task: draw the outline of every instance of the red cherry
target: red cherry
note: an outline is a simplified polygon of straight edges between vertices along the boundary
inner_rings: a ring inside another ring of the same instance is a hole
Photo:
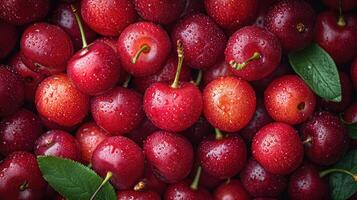
[[[61,130],[68,132],[72,132],[76,130],[77,129],[79,124],[78,124],[71,126],[63,126],[56,123],[40,115],[39,114],[40,120],[41,118],[42,123],[47,129],[48,130],[52,130],[56,129]]]
[[[357,90],[357,59],[355,59],[352,64],[350,70],[351,78],[356,92]]]
[[[19,35],[15,26],[5,23],[0,21],[0,60],[4,58],[13,50],[16,45],[18,38]]]
[[[234,77],[221,77],[208,84],[204,90],[203,95],[203,109],[204,115],[209,122],[215,127],[223,131],[232,132],[238,131],[247,125],[253,116],[255,111],[256,104],[256,100],[255,93],[253,89],[248,82]]]
[[[332,9],[339,10],[340,6],[340,1],[341,3],[341,7],[343,11],[348,11],[352,10],[357,7],[357,2],[354,0],[322,0],[323,3],[327,6]]]
[[[0,165],[0,199],[7,200],[14,200],[21,199],[25,200],[42,199],[45,193],[47,185],[46,181],[42,177],[42,175],[37,163],[36,157],[32,154],[25,152],[18,151],[11,154],[5,159],[4,159]]]
[[[164,196],[165,200],[191,200],[211,200],[212,198],[209,192],[205,189],[201,187],[195,190],[191,188],[187,182],[180,182],[178,183],[169,185]]]
[[[222,60],[216,63],[215,65],[204,71],[203,72],[203,80],[202,78],[203,86],[204,86],[208,85],[210,82],[221,77],[228,76],[232,75],[232,74],[229,69],[229,67],[230,67],[228,63],[227,64],[223,58]]]
[[[135,21],[137,17],[135,9],[132,0],[81,0],[81,14],[83,19],[91,29],[102,35],[109,36],[118,36],[124,28]]]
[[[343,115],[343,120],[348,123],[356,123],[357,121],[357,102],[352,103],[344,112]]]
[[[92,160],[92,165],[94,170],[101,176],[105,176],[107,172],[112,172],[113,176],[112,177],[111,182],[115,188],[119,190],[123,190],[128,189],[134,185],[143,174],[144,170],[144,156],[139,146],[129,139],[125,137],[121,136],[115,136],[113,137],[109,137],[107,138],[99,144],[93,153]]]
[[[139,191],[128,190],[124,191],[119,191],[117,194],[118,197],[117,200],[127,200],[131,199],[140,200],[159,200],[161,199],[159,195],[155,192],[151,191]]]
[[[162,195],[166,190],[167,186],[168,185],[158,178],[157,177],[151,166],[150,165],[145,167],[145,172],[140,182],[139,182],[134,186],[134,190],[154,191],[159,194]]]
[[[96,96],[91,99],[91,110],[92,116],[97,125],[98,125],[110,133],[115,135],[124,134],[130,132],[138,127],[144,117],[144,113],[142,109],[142,98],[140,94],[132,90],[125,88],[121,87],[117,87],[99,96]]]
[[[132,131],[127,134],[127,137],[131,139],[141,147],[143,146],[143,144],[147,137],[148,136],[159,129],[154,125],[152,123],[149,119],[145,117],[141,124]]]
[[[237,200],[251,200],[252,198],[249,194],[244,188],[242,184],[239,180],[233,179],[231,179],[228,183],[224,183],[218,187],[216,189],[214,192],[214,199],[217,200],[224,200],[228,199]]]
[[[196,123],[184,131],[179,133],[182,134],[193,144],[198,144],[206,137],[214,131],[214,129],[213,128],[205,118],[201,116]]]
[[[303,159],[304,153],[302,142],[301,142],[296,130],[290,126],[283,123],[275,122],[267,125],[260,129],[254,137],[252,143],[252,147],[251,147],[253,156],[268,172],[281,175],[288,174],[295,170],[301,163]]]

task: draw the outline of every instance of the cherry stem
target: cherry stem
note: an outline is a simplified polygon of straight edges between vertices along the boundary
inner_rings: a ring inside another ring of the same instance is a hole
[[[133,189],[135,190],[133,191],[140,191],[144,189],[146,185],[144,181],[141,181],[139,182],[135,185]]]
[[[357,174],[355,174],[349,171],[344,169],[332,168],[333,169],[328,169],[321,172],[320,173],[320,177],[323,177],[331,173],[335,173],[335,172],[339,173],[343,173],[351,176],[356,183],[357,181]]]
[[[256,52],[254,52],[253,56],[252,56],[248,59],[242,63],[237,63],[236,61],[232,60],[228,63],[232,66],[231,67],[237,70],[240,70],[247,66],[251,61],[260,59],[261,57],[260,53]]]
[[[339,0],[339,14],[338,18],[337,25],[342,27],[346,26],[346,22],[343,16],[342,9],[342,0]]]
[[[134,56],[131,61],[133,65],[134,64],[135,64],[139,58],[139,57],[142,53],[146,53],[150,51],[150,47],[146,44],[143,44]]]
[[[311,137],[307,137],[304,141],[302,141],[303,144],[307,144],[311,142],[312,140],[312,138]]]
[[[19,190],[22,191],[26,190],[29,186],[28,182],[26,181],[19,186]]]
[[[202,80],[202,74],[203,74],[202,70],[199,70],[197,77],[194,83],[196,86],[199,86]]]
[[[89,200],[93,200],[96,196],[97,194],[101,189],[111,178],[113,174],[111,173],[113,172],[108,171],[110,172],[107,172],[105,179],[104,179],[97,189],[93,194]]]
[[[184,58],[184,50],[182,44],[180,40],[178,40],[177,43],[177,47],[178,61],[177,70],[175,76],[175,78],[172,84],[171,85],[172,88],[178,88],[179,86],[179,79],[181,71]]]
[[[197,190],[198,188],[200,178],[202,169],[201,166],[198,166],[196,174],[191,185],[190,186],[191,189],[193,190]]]
[[[122,86],[122,87],[127,88],[131,80],[131,76],[129,74],[128,76]]]
[[[219,129],[215,128],[215,139],[217,140],[221,140],[223,138],[223,134],[222,133]]]
[[[71,3],[71,7],[73,14],[74,14],[79,27],[80,32],[82,41],[82,48],[86,48],[88,46],[85,33],[82,22],[81,21],[80,17],[79,17],[77,8],[72,4]]]

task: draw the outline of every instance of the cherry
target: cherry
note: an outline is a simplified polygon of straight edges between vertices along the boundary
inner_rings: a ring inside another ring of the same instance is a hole
[[[274,122],[266,125],[257,132],[253,139],[251,148],[253,156],[265,170],[271,173],[283,175],[288,174],[294,171],[301,163],[303,159],[304,153],[303,145],[295,129],[287,124],[278,122]]]
[[[220,185],[224,180],[214,177],[209,174],[203,170],[202,171],[201,176],[199,182],[200,186],[201,186],[210,190],[212,190]]]
[[[52,74],[64,71],[66,67],[67,62],[73,54],[73,45],[71,40],[67,33],[57,26],[45,23],[38,23],[30,26],[25,29],[21,38],[20,48],[22,53],[26,58],[26,60],[22,60],[30,67],[32,66],[36,67],[32,70],[38,70],[43,71],[47,74]]]
[[[319,200],[330,199],[330,192],[328,182],[325,178],[321,178],[318,171],[315,166],[309,164],[305,164],[298,169],[291,175],[289,183],[288,194],[290,199],[295,200],[301,199],[312,200]]]
[[[63,126],[56,123],[40,115],[39,114],[40,120],[41,118],[42,123],[47,129],[48,130],[58,129],[61,130],[68,132],[72,132],[74,131],[78,128],[79,124],[78,124],[71,126]]]
[[[210,82],[220,77],[229,76],[233,74],[228,70],[230,66],[229,66],[228,62],[227,64],[223,58],[222,60],[216,63],[216,64],[204,71],[203,72],[203,79],[202,81],[204,86],[208,85]]]
[[[344,112],[343,115],[343,120],[347,123],[356,123],[357,121],[357,102],[352,103]]]
[[[104,176],[109,172],[112,172],[113,176],[112,177],[111,182],[115,188],[119,190],[123,190],[128,189],[133,186],[144,173],[144,156],[139,146],[129,139],[125,137],[121,136],[116,136],[112,137],[107,138],[99,144],[93,153],[92,158],[92,164],[93,168],[99,175]]]
[[[159,194],[161,195],[166,191],[167,185],[166,183],[165,183],[156,176],[151,166],[147,166],[146,165],[144,174],[141,180],[134,186],[134,190],[135,190],[154,191]]]
[[[73,136],[66,132],[59,130],[51,130],[42,135],[41,137],[37,139],[35,146],[35,151],[34,151],[36,155],[45,155],[56,156],[64,158],[73,159],[71,160],[79,161],[81,160],[80,149],[77,141]]]
[[[132,90],[122,87],[117,87],[99,96],[96,96],[91,99],[91,110],[92,116],[97,125],[98,125],[110,133],[116,135],[124,134],[130,132],[138,127],[144,117],[144,113],[142,109],[142,98],[140,94]]]
[[[193,150],[192,146],[187,139],[180,135],[162,131],[157,131],[148,136],[144,144],[144,150],[146,158],[148,162],[153,168],[154,172],[159,176],[159,178],[168,183],[174,183],[184,179],[190,172],[193,164]]]
[[[313,117],[303,124],[301,128],[302,138],[305,143],[305,148],[306,156],[313,162],[320,165],[330,165],[336,163],[343,155],[346,151],[348,147],[348,138],[346,130],[339,118],[327,112],[322,111],[315,113]]]
[[[4,58],[8,55],[9,55],[16,45],[19,35],[15,26],[0,21],[0,60]]]
[[[356,92],[357,90],[357,59],[354,59],[354,60],[352,64],[350,69],[351,77],[355,90]]]
[[[84,124],[77,130],[76,135],[77,136],[75,136],[78,142],[81,153],[81,156],[82,160],[88,163],[91,163],[92,154],[95,149],[102,141],[108,137],[109,137],[109,133],[108,133],[99,127],[93,122],[89,122]]]
[[[222,31],[214,22],[211,18],[203,14],[193,14],[195,15],[190,15],[181,20],[173,29],[172,34],[172,40],[176,43],[177,39],[181,41],[185,50],[186,63],[191,67],[199,69],[206,69],[214,65],[219,59],[223,54],[224,49],[226,41],[226,37]]]
[[[67,76],[63,74],[54,75],[47,78],[41,82],[37,89],[35,98],[35,102],[37,110],[43,117],[62,126],[73,126],[81,122],[88,112],[89,108],[89,98],[76,89]]]
[[[32,1],[24,0],[0,0],[0,19],[1,19],[8,23],[16,25],[22,25],[26,24],[43,19],[47,14],[49,7],[50,1],[48,0],[30,0]]]
[[[353,0],[322,0],[323,3],[327,6],[332,9],[339,10],[340,8],[341,7],[343,11],[348,11],[352,10],[357,7],[357,2]]]
[[[263,168],[258,162],[253,159],[250,159],[245,167],[240,174],[241,180],[244,187],[252,196],[257,197],[277,197],[286,189],[287,185],[287,178],[281,175],[274,174],[270,173]]]
[[[264,23],[266,14],[268,11],[270,7],[276,0],[260,0],[258,6],[258,13],[255,21],[255,25],[259,27],[264,28]]]
[[[143,144],[147,137],[148,136],[152,133],[158,130],[159,130],[149,119],[145,117],[141,124],[132,131],[127,134],[127,138],[128,137],[131,139],[141,147],[143,146]]]
[[[304,48],[309,45],[313,38],[313,29],[314,25],[315,13],[313,9],[309,4],[302,0],[285,0],[281,1],[277,1],[268,11],[264,20],[265,26],[268,30],[274,34],[279,38],[284,51],[289,52],[296,51]]]
[[[171,44],[170,39],[167,33],[159,26],[153,23],[149,22],[137,22],[126,27],[120,35],[117,44],[118,52],[123,68],[133,76],[146,76],[151,75],[159,71],[163,66],[163,65],[170,54]]]
[[[136,0],[134,1],[135,7],[139,15],[145,20],[151,21],[157,23],[165,24],[169,24],[175,21],[179,18],[185,7],[186,1],[184,0]]]
[[[8,67],[0,64],[0,117],[2,117],[10,115],[14,113],[22,106],[24,99],[24,85],[20,78],[9,70],[7,69]]]
[[[118,197],[117,200],[128,200],[132,199],[139,200],[159,200],[161,199],[159,195],[155,192],[151,191],[139,191],[128,190],[124,191],[119,191],[117,194]]]
[[[35,141],[42,133],[42,125],[40,119],[33,113],[25,109],[21,109],[14,114],[5,118],[0,121],[0,153],[5,156],[13,152],[18,151],[25,151],[32,152],[34,148]]]
[[[89,27],[98,33],[102,35],[109,36],[118,36],[122,31],[127,26],[135,21],[137,17],[135,9],[133,4],[131,0],[81,0],[81,14],[83,19]]]
[[[264,100],[265,106],[270,116],[276,121],[284,122],[292,125],[301,123],[307,120],[311,116],[314,111],[316,103],[316,96],[306,84],[303,80],[296,75],[284,75],[272,81],[267,88],[264,93]]]
[[[230,64],[230,71],[235,75],[241,77],[246,80],[258,80],[263,78],[267,76],[273,72],[276,68],[280,62],[281,56],[281,48],[280,43],[277,37],[271,33],[264,29],[256,26],[247,26],[240,29],[233,34],[229,39],[225,52],[225,61]]]
[[[36,157],[32,154],[25,152],[18,151],[11,154],[3,160],[0,164],[0,198],[6,200],[16,200],[18,199],[25,200],[42,199],[45,193],[47,185],[46,181],[42,177],[42,175],[37,163]]]
[[[214,199],[217,200],[224,200],[228,199],[237,200],[248,200],[252,199],[248,192],[245,190],[242,184],[239,180],[235,179],[232,179],[225,183],[224,183],[218,187],[216,189],[214,192]]]
[[[196,123],[181,133],[182,134],[193,144],[198,144],[206,137],[211,133],[214,131],[213,128],[205,118],[201,116]]]
[[[256,16],[258,8],[258,1],[256,0],[205,0],[204,2],[207,13],[211,17],[223,28],[236,30],[241,27],[250,23],[253,22]]]
[[[255,93],[253,89],[247,81],[233,77],[220,77],[207,85],[203,92],[203,109],[204,115],[209,122],[215,127],[223,131],[232,132],[240,130],[246,126],[254,115],[256,104],[256,100]]]
[[[315,31],[315,41],[324,49],[325,49],[337,64],[347,63],[357,56],[357,53],[354,51],[350,51],[350,49],[357,49],[357,39],[355,36],[357,33],[357,14],[347,14],[343,16],[343,17],[332,11],[326,11],[319,14],[316,20]]]

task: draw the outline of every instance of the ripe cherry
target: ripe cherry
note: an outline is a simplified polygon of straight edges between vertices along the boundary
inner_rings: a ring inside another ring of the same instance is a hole
[[[158,130],[159,130],[149,119],[145,117],[139,126],[137,127],[132,131],[127,134],[127,137],[131,139],[141,147],[142,147],[144,142],[149,135]]]
[[[347,123],[356,123],[357,121],[357,102],[352,103],[344,112],[343,115],[343,120]]]
[[[203,80],[202,78],[203,86],[204,86],[208,85],[210,82],[221,77],[228,76],[232,75],[232,74],[229,69],[229,67],[230,67],[228,63],[227,64],[223,58],[222,60],[218,62],[214,65],[208,69],[203,71]]]
[[[249,194],[244,188],[242,184],[239,180],[235,179],[231,179],[231,180],[225,183],[224,183],[218,187],[216,189],[214,192],[214,199],[217,200],[224,200],[229,199],[236,200],[234,199],[241,200],[249,200],[253,198],[249,195]]]
[[[0,60],[6,57],[14,48],[17,42],[19,35],[15,26],[5,23],[0,21]]]
[[[201,187],[196,190],[192,190],[186,182],[179,182],[181,183],[172,184],[168,187],[164,196],[164,199],[167,200],[177,200],[181,199],[190,200],[211,200],[212,198],[209,192],[205,189]]]
[[[117,194],[117,200],[127,200],[131,199],[140,200],[161,200],[160,195],[155,192],[151,191],[138,191],[130,190],[126,190],[124,191],[119,191]]]
[[[145,167],[145,171],[143,176],[138,183],[134,186],[134,190],[135,190],[154,191],[159,194],[161,195],[166,191],[167,185],[167,184],[158,178],[157,177],[157,176],[150,165],[148,165]]]
[[[179,133],[182,134],[194,145],[198,144],[205,138],[215,130],[213,128],[205,118],[201,116],[196,123],[184,131]]]

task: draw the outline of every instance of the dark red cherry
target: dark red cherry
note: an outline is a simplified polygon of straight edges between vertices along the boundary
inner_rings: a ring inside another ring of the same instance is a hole
[[[20,49],[22,53],[26,58],[26,60],[23,60],[29,67],[34,66],[36,70],[42,71],[47,74],[52,74],[61,72],[65,70],[68,61],[71,57],[73,53],[73,46],[71,38],[67,34],[67,33],[57,26],[45,23],[36,23],[26,28],[22,36],[20,44]]]
[[[11,24],[18,25],[22,25],[27,24],[31,22],[38,21],[42,19],[46,16],[49,9],[50,0],[30,0],[32,1],[24,0],[0,0],[0,19]]]
[[[231,180],[225,183],[222,183],[219,187],[218,186],[214,192],[214,200],[228,200],[226,199],[233,200],[251,200],[252,198],[249,194],[245,189],[240,181],[236,179],[231,179]]]
[[[43,132],[42,125],[40,119],[33,113],[25,109],[21,109],[16,113],[1,120],[0,125],[0,153],[5,156],[13,152],[18,151],[25,151],[32,152],[34,148],[35,141]]]
[[[255,25],[259,27],[264,28],[264,22],[266,14],[268,11],[270,7],[276,0],[260,0],[258,6],[258,12],[257,16],[255,20]]]
[[[356,58],[351,65],[350,71],[351,77],[354,87],[355,91],[357,91],[357,58]]]
[[[17,42],[19,35],[15,26],[5,23],[0,21],[0,60],[6,57],[14,48]]]
[[[293,172],[301,163],[303,159],[304,153],[303,145],[298,135],[296,130],[292,127],[284,123],[275,122],[266,125],[257,132],[253,139],[251,148],[253,157],[255,158],[264,169],[271,173],[284,175]]]
[[[276,68],[280,62],[282,52],[280,43],[278,39],[275,35],[264,29],[256,26],[247,26],[236,31],[229,39],[227,46],[225,50],[225,61],[230,64],[229,69],[233,74],[242,78],[249,81],[262,79],[272,73]]]
[[[335,10],[339,10],[340,6],[340,1],[342,7],[341,7],[343,11],[348,11],[352,10],[357,7],[357,2],[354,0],[322,0],[323,3],[330,8]]]
[[[202,169],[201,177],[200,175],[199,185],[207,189],[212,190],[217,187],[223,182],[226,181],[212,176],[203,170]]]
[[[134,5],[131,0],[81,0],[81,14],[83,19],[89,27],[98,33],[105,36],[118,36],[122,31],[127,26],[135,21],[137,17]]]
[[[221,77],[228,76],[232,75],[232,74],[229,69],[229,67],[230,67],[228,63],[227,64],[223,58],[222,60],[218,62],[214,65],[208,69],[203,71],[203,80],[202,78],[203,86],[204,86],[208,85],[210,82]]]
[[[113,175],[110,181],[116,189],[121,190],[128,189],[133,186],[144,173],[144,156],[140,147],[131,140],[125,137],[121,136],[115,136],[113,137],[109,137],[100,143],[97,147],[93,153],[92,160],[92,164],[93,168],[97,173],[103,177],[106,176],[107,172],[112,172]]]
[[[212,198],[209,192],[205,189],[201,187],[199,187],[195,190],[191,188],[187,182],[188,181],[184,181],[182,182],[181,182],[169,185],[169,186],[166,191],[164,197],[165,200],[211,200]]]
[[[127,134],[127,137],[131,139],[141,147],[142,147],[144,142],[149,135],[158,130],[160,130],[146,117],[145,117],[138,127],[137,127],[132,131]]]
[[[174,26],[172,33],[172,39],[175,44],[178,39],[182,42],[185,52],[185,62],[191,67],[199,69],[206,69],[214,65],[219,59],[223,54],[224,49],[226,41],[226,37],[222,31],[214,22],[211,18],[203,14],[195,14],[186,17]]]
[[[161,195],[166,191],[167,185],[166,183],[159,179],[155,173],[150,165],[148,165],[145,167],[145,171],[143,176],[139,182],[134,186],[134,189],[139,189],[146,191],[154,191],[159,194]]]
[[[47,183],[42,177],[42,175],[37,163],[36,156],[32,154],[25,152],[18,151],[11,154],[3,160],[0,164],[0,199],[7,200],[35,200],[43,198],[47,187]]]
[[[148,136],[144,144],[144,150],[146,158],[149,164],[153,167],[153,171],[164,181],[170,183],[174,183],[184,179],[190,172],[193,164],[193,150],[192,146],[188,140],[182,136],[177,134],[161,131],[157,131]]]
[[[302,0],[284,0],[282,1],[277,1],[269,10],[264,20],[265,26],[267,29],[278,37],[285,52],[290,52],[299,50],[304,48],[310,44],[313,38],[313,31],[314,26],[315,12],[311,6],[306,2]]]
[[[254,0],[204,0],[205,6],[208,15],[210,16],[222,27],[226,29],[231,29],[236,30],[241,27],[250,23],[253,22],[256,16],[258,7],[258,2],[260,1]]]
[[[330,165],[336,163],[343,155],[346,151],[348,147],[348,138],[346,130],[339,118],[327,112],[316,112],[313,117],[303,124],[301,130],[303,140],[305,144],[305,148],[306,156],[313,162],[320,165]]]
[[[344,112],[343,115],[343,120],[348,123],[356,123],[357,121],[357,102],[352,103]]]
[[[96,96],[91,99],[91,110],[92,116],[97,125],[101,127],[110,133],[116,135],[128,133],[138,127],[144,117],[144,113],[142,107],[142,98],[140,94],[132,90],[122,87],[117,87],[99,96]]]
[[[198,144],[205,138],[215,130],[213,128],[205,118],[201,116],[196,123],[187,129],[182,132],[179,133],[182,134],[193,144]]]
[[[151,191],[138,191],[130,190],[126,190],[124,191],[119,191],[117,194],[117,200],[131,200],[129,199],[136,200],[161,200],[160,195],[155,192]]]

